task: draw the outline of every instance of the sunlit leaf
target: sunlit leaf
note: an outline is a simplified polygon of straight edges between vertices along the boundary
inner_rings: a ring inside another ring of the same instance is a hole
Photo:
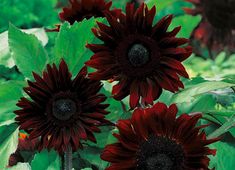
[[[21,31],[14,26],[10,24],[9,29],[9,35],[8,33],[9,39],[9,45],[12,52],[13,58],[20,71],[21,72],[22,72],[25,77],[32,79],[32,73],[33,71],[39,74],[42,74],[42,72],[46,65],[48,61],[48,57],[46,52],[44,48],[43,47],[42,42],[37,39],[34,35],[28,34],[25,33]]]
[[[5,169],[7,167],[9,158],[12,153],[14,153],[17,148],[18,142],[18,133],[19,131],[16,124],[10,124],[6,125],[0,126],[0,159],[0,169]]]
[[[209,92],[214,90],[226,88],[235,86],[235,84],[228,83],[220,81],[208,81],[210,82],[205,82],[194,85],[185,89],[178,93],[173,96],[173,101],[177,103],[188,102],[192,101],[195,97],[201,94]]]
[[[20,163],[16,163],[18,164],[14,166],[6,169],[7,170],[31,170],[31,168],[29,164],[30,163],[24,163],[18,162]]]

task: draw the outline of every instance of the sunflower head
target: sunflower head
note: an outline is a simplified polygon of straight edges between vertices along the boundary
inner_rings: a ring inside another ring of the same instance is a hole
[[[205,46],[209,48],[209,50],[214,51],[217,53],[223,50],[230,52],[235,50],[235,7],[234,9],[235,4],[235,0],[222,0],[224,1],[218,0],[185,0],[192,3],[196,6],[193,8],[185,8],[185,10],[188,14],[195,15],[202,15],[202,20],[192,33],[191,37],[192,41],[197,40],[200,42],[201,47]],[[195,49],[197,54],[200,49]]]
[[[210,1],[212,0],[204,0],[203,5],[203,6],[205,10],[205,15],[210,24],[219,29],[235,29],[235,10],[234,8],[235,4],[235,0],[225,0],[227,1],[216,0]]]
[[[35,80],[34,82],[28,81],[28,87],[24,88],[24,91],[29,95],[30,99],[25,97],[21,98],[17,105],[21,109],[14,112],[17,114],[16,120],[22,129],[29,133],[29,139],[40,138],[40,144],[39,149],[46,148],[53,148],[58,151],[61,152],[66,150],[68,145],[72,146],[74,151],[82,147],[81,143],[81,139],[96,142],[93,132],[99,132],[100,130],[97,126],[108,123],[108,121],[104,119],[104,115],[108,113],[105,109],[108,105],[106,104],[100,104],[107,98],[102,94],[98,93],[102,86],[99,81],[91,80],[86,77],[87,73],[86,66],[81,70],[73,80],[72,76],[68,69],[67,65],[64,60],[62,60],[58,69],[55,64],[51,65],[47,65],[47,70],[44,71],[42,77],[35,73],[33,73]]]
[[[188,78],[188,75],[185,69],[181,63],[183,61],[191,55],[192,50],[190,46],[181,46],[186,44],[188,40],[184,38],[175,38],[181,27],[178,27],[168,32],[168,28],[172,20],[172,15],[169,15],[161,19],[157,24],[153,24],[153,20],[155,16],[156,10],[155,6],[150,9],[143,3],[139,8],[135,9],[134,4],[127,4],[126,9],[126,15],[114,16],[110,12],[106,12],[105,14],[110,26],[98,22],[99,28],[94,28],[93,31],[96,37],[103,41],[103,44],[89,44],[86,46],[95,53],[87,63],[85,64],[98,70],[97,71],[89,75],[92,79],[101,80],[107,80],[111,79],[118,82],[113,88],[112,94],[116,100],[121,100],[130,94],[130,105],[133,109],[141,103],[145,105],[152,104],[160,95],[163,89],[175,92],[179,90],[179,88],[183,88],[183,85],[179,78],[179,75]]]
[[[110,2],[105,2],[105,0],[69,0],[70,4],[70,7],[66,7],[62,9],[64,10],[59,14],[61,20],[66,21],[67,21],[71,24],[72,24],[76,21],[82,21],[84,18],[89,19],[92,17],[104,17],[104,11],[109,11],[113,13],[120,13],[121,11],[116,9],[111,11],[109,10],[112,4],[111,0]]]
[[[205,133],[200,131],[204,126],[196,126],[197,123],[201,116],[201,115],[190,116],[186,114],[184,114],[176,118],[177,108],[175,104],[174,104],[169,107],[162,103],[157,103],[151,108],[142,109],[142,108],[135,110],[131,118],[127,120],[121,120],[116,124],[120,134],[114,134],[118,141],[117,143],[111,144],[106,146],[101,156],[102,159],[111,163],[107,170],[122,170],[126,169],[135,170],[196,170],[208,170],[209,160],[208,155],[215,155],[215,150],[210,149],[206,146],[212,143],[218,141],[218,139],[206,139]]]

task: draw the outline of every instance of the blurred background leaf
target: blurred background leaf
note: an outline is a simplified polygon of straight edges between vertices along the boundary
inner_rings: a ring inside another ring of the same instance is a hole
[[[9,22],[10,22],[16,26],[23,29],[32,28],[42,27],[45,26],[45,27],[53,25],[58,23],[59,21],[57,13],[57,10],[54,8],[57,2],[56,0],[42,0],[38,1],[26,0],[1,0],[0,7],[0,16],[1,20],[0,21],[0,32],[7,30]]]

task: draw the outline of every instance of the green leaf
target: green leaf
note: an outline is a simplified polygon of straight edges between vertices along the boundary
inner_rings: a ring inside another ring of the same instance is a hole
[[[188,113],[201,112],[203,113],[209,110],[211,110],[215,108],[216,102],[214,98],[211,94],[203,94],[203,95],[198,97],[194,100],[189,103],[190,102],[179,103],[177,104],[179,111],[179,113]]]
[[[0,23],[1,27],[0,28],[0,32],[7,30],[9,21],[11,23],[12,23],[18,27],[23,28],[29,28],[47,26],[51,26],[59,22],[58,12],[56,12],[60,9],[55,9],[55,6],[57,2],[57,0],[41,0],[37,1],[27,0],[1,0],[0,7],[0,19],[1,17]]]
[[[98,167],[100,168],[98,169],[105,169],[107,167],[108,163],[108,162],[103,161],[100,157],[100,155],[103,149],[95,147],[86,147],[88,148],[84,148],[84,149],[79,151],[79,153],[83,159],[88,161],[92,164]]]
[[[8,81],[0,84],[0,103],[1,105],[6,102],[14,100],[18,100],[21,95],[22,97],[22,87],[25,86],[25,82],[23,81],[15,81],[11,80],[13,81]]]
[[[108,144],[110,144],[114,142],[116,142],[116,138],[113,135],[113,131],[116,130],[114,127],[108,126],[103,126],[105,127],[100,127],[101,131],[101,133],[96,133],[94,134],[97,141],[97,143],[89,142],[89,141],[87,142],[89,145],[90,146],[96,147],[102,149]]]
[[[1,43],[0,50],[0,64],[1,64],[11,67],[14,65],[14,62],[12,58],[11,57],[9,49],[8,40],[8,31],[6,31],[0,34],[0,45]]]
[[[0,111],[0,125],[9,124],[9,123],[13,123],[14,121],[15,114],[12,112],[17,109],[16,103],[22,95],[22,88],[25,84],[25,82],[21,81],[6,81],[8,82],[1,83],[0,86],[0,106],[1,104]]]
[[[158,0],[160,1],[152,0],[147,0],[146,3],[149,8],[151,8],[155,5],[157,10],[157,14],[155,20],[156,21],[160,20],[163,17],[167,15],[172,14],[175,16],[179,16],[185,14],[184,10],[182,9],[185,7],[192,7],[193,5],[191,3],[187,2],[184,0]]]
[[[217,142],[215,143],[210,145],[210,148],[215,148],[217,150],[215,158],[214,156],[209,157],[211,158],[210,165],[211,168],[215,167],[216,170],[234,170],[235,164],[235,148],[234,144],[231,144],[223,142]]]
[[[91,30],[96,24],[95,20],[96,19],[92,18],[88,20],[85,19],[81,22],[77,23],[76,21],[72,26],[67,22],[66,22],[61,26],[60,31],[56,40],[54,51],[54,55],[51,59],[52,64],[54,62],[58,64],[60,62],[61,58],[64,58],[69,67],[70,71],[75,75],[83,66],[85,62],[85,61],[90,60],[89,59],[92,54],[92,52],[85,47],[87,43],[92,41],[94,38],[94,36]]]
[[[5,169],[7,170],[31,170],[31,168],[29,164],[30,163],[24,163],[18,162],[20,163],[16,163],[18,164],[10,168]]]
[[[118,8],[123,10],[124,11],[125,11],[126,5],[127,2],[131,2],[128,0],[112,0],[112,8]]]
[[[174,18],[172,21],[171,26],[170,24],[169,30],[171,30],[176,27],[179,26],[181,26],[181,30],[177,36],[178,37],[182,37],[189,38],[191,34],[194,29],[198,24],[200,22],[201,18],[200,16],[194,16],[186,15],[182,15],[184,16],[179,16]]]
[[[172,3],[181,1],[183,0],[158,0],[160,1],[152,0],[147,0],[146,3],[148,6],[149,7],[151,7],[155,5],[159,11],[165,8],[170,6],[171,4],[172,6]]]
[[[207,137],[210,139],[214,138],[219,137],[230,130],[231,128],[235,127],[235,114],[233,115],[232,115],[230,119],[226,122],[219,128],[217,129]]]
[[[149,8],[155,5],[157,10],[157,14],[154,21],[156,21],[155,22],[159,20],[163,17],[167,15],[172,14],[175,16],[172,21],[171,26],[170,24],[169,30],[171,30],[178,26],[181,26],[182,28],[178,35],[176,36],[181,37],[189,38],[193,30],[198,24],[200,22],[201,18],[200,16],[193,16],[185,14],[185,13],[183,10],[184,7],[192,7],[192,4],[187,2],[184,0],[158,0],[160,1],[153,0],[149,0],[146,2]]]
[[[231,83],[235,84],[235,75],[229,75],[223,78],[225,79],[223,81],[230,83]]]
[[[10,51],[8,41],[8,31],[6,31],[0,34],[0,45],[1,43],[0,50],[0,64],[2,64],[6,66],[11,67],[15,65],[14,61],[10,54]],[[22,31],[29,34],[33,34],[42,42],[44,46],[48,43],[48,38],[44,29],[42,28],[35,28],[31,29],[25,29],[20,31]]]
[[[6,125],[0,126],[0,161],[0,169],[4,169],[8,165],[8,161],[11,154],[14,153],[17,148],[18,142],[18,133],[19,131],[17,127],[17,124],[8,124],[10,125]]]
[[[42,41],[41,43],[34,35],[27,34],[21,31],[14,26],[10,24],[9,28],[9,32],[8,36],[9,40],[9,45],[12,52],[13,58],[20,71],[26,77],[30,79],[32,79],[32,73],[33,71],[41,75],[43,70],[45,67],[47,63],[48,57],[46,52],[42,45]]]
[[[56,153],[58,152],[52,151],[48,152],[47,150],[44,150],[39,153],[37,153],[34,157],[34,158],[31,163],[32,170],[55,170],[60,169],[60,158],[58,154]]]
[[[24,80],[24,76],[23,78],[22,74],[19,73],[16,66],[15,66],[11,68],[5,67],[4,65],[0,65],[0,80],[7,80],[5,81],[12,80]]]
[[[192,101],[195,97],[204,93],[206,93],[215,90],[231,87],[235,86],[235,84],[228,83],[220,81],[208,81],[210,82],[205,82],[190,86],[191,87],[186,88],[180,92],[174,95],[173,98],[173,102],[177,103],[188,102]]]

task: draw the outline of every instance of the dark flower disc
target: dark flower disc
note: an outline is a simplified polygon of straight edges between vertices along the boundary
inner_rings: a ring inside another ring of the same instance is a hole
[[[65,151],[67,146],[71,145],[74,151],[82,147],[80,140],[89,140],[96,142],[93,132],[100,132],[100,130],[97,126],[109,123],[109,122],[103,118],[109,112],[105,111],[107,104],[101,104],[107,98],[102,94],[97,94],[102,86],[102,85],[99,81],[91,80],[86,77],[87,73],[87,69],[85,66],[72,81],[72,76],[68,69],[67,65],[64,60],[62,60],[58,69],[54,63],[53,66],[47,65],[47,70],[44,71],[42,77],[35,73],[33,73],[35,80],[35,82],[28,81],[29,87],[24,88],[25,92],[30,96],[31,100],[24,97],[17,104],[21,109],[14,112],[17,114],[16,120],[19,124],[20,128],[28,132],[30,139],[39,138],[40,136],[40,142],[39,149],[46,148],[53,148],[60,152]]]
[[[62,9],[64,10],[59,14],[61,20],[66,21],[67,21],[71,24],[72,24],[76,21],[82,21],[84,18],[89,19],[92,17],[104,17],[104,13],[105,11],[109,11],[115,14],[121,13],[121,11],[117,9],[111,10],[110,9],[112,2],[105,2],[105,0],[69,0],[70,4],[70,7],[66,7]]]
[[[197,15],[201,15],[202,17],[201,21],[197,27],[193,30],[191,37],[191,42],[194,44],[195,48],[194,50],[196,54],[202,55],[199,49],[205,46],[209,49],[211,53],[217,54],[222,51],[227,51],[228,53],[235,52],[235,7],[234,9],[235,4],[235,0],[222,0],[224,1],[218,0],[185,0],[192,3],[196,6],[193,9],[189,8],[185,8],[185,11],[189,14],[193,15],[193,16]],[[199,42],[199,48],[197,47],[197,42]]]
[[[140,104],[146,105],[151,104],[159,97],[163,89],[175,92],[184,87],[178,75],[188,78],[188,75],[184,67],[181,62],[188,58],[191,54],[192,50],[190,46],[181,46],[188,42],[188,40],[184,38],[175,38],[181,27],[178,27],[169,32],[167,31],[172,19],[172,14],[161,19],[157,24],[153,25],[153,20],[155,16],[156,10],[155,6],[149,10],[144,2],[139,8],[135,9],[134,4],[127,4],[126,9],[126,15],[123,14],[118,17],[106,11],[106,17],[110,26],[98,22],[99,28],[94,28],[93,31],[96,36],[103,41],[103,44],[88,44],[87,47],[95,53],[87,63],[85,64],[98,70],[97,71],[89,75],[92,79],[101,80],[113,80],[119,82],[113,88],[112,94],[116,100],[121,100],[130,94],[130,104],[131,108],[134,108]]]
[[[105,170],[181,170],[209,170],[209,160],[208,155],[215,155],[216,151],[209,148],[206,146],[217,141],[220,139],[206,139],[205,133],[200,130],[208,125],[196,126],[196,124],[201,117],[200,113],[199,115],[190,116],[186,114],[183,114],[176,119],[176,115],[178,111],[176,105],[174,104],[169,107],[162,103],[157,103],[151,108],[147,108],[145,109],[139,108],[135,110],[131,118],[126,120],[119,120],[116,126],[119,130],[119,134],[114,134],[118,141],[117,143],[107,145],[101,155],[102,159],[111,163],[109,167]]]

